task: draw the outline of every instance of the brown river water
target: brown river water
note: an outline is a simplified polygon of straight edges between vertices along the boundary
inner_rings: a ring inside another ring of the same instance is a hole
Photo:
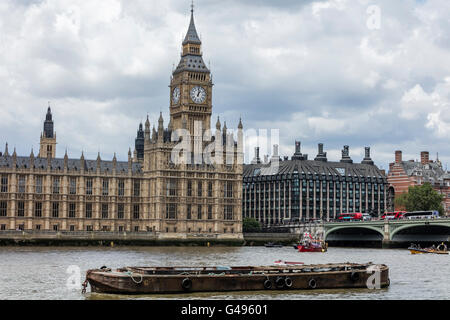
[[[0,247],[0,299],[56,300],[63,299],[217,299],[264,299],[290,300],[328,299],[379,299],[384,300],[395,299],[450,300],[450,255],[411,255],[409,251],[404,249],[331,248],[325,253],[299,253],[291,247],[276,248],[254,247],[117,247],[110,248],[96,247]],[[78,285],[84,281],[86,270],[106,266],[113,268],[128,266],[229,266],[250,265],[267,266],[280,259],[287,261],[300,261],[307,264],[351,262],[360,263],[372,262],[386,264],[390,269],[390,288],[375,290],[366,289],[299,291],[215,293],[208,293],[181,295],[169,295],[127,296],[90,293],[89,286],[86,294],[82,294]]]

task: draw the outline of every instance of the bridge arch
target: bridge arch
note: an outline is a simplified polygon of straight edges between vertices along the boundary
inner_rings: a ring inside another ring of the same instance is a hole
[[[365,230],[369,230],[376,234],[380,236],[381,241],[384,237],[384,233],[383,229],[378,227],[365,225],[358,225],[354,224],[356,225],[352,225],[336,226],[331,228],[325,232],[325,241],[327,241],[328,237],[334,233],[338,231],[347,231],[351,232],[353,230],[361,230],[361,231]]]
[[[404,225],[398,227],[390,233],[390,239],[393,241],[399,240],[408,241],[407,236],[409,234],[415,235],[415,237],[410,237],[417,239],[417,241],[423,240],[424,241],[449,241],[450,235],[450,224],[440,223],[425,224],[423,223],[417,223]]]

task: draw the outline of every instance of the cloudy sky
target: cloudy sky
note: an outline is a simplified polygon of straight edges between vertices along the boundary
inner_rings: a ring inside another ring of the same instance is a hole
[[[195,24],[203,42],[204,61],[211,64],[214,79],[213,122],[219,114],[229,128],[235,128],[241,116],[246,129],[280,129],[280,154],[289,156],[294,152],[294,140],[301,140],[303,152],[313,157],[317,154],[317,143],[323,142],[330,160],[340,160],[342,145],[350,145],[350,154],[354,161],[362,161],[365,146],[370,146],[375,163],[386,170],[397,149],[403,150],[405,159],[418,159],[421,151],[428,150],[434,160],[437,152],[444,165],[450,164],[450,2],[446,0],[421,1],[355,0],[302,1],[298,0],[195,0]],[[37,155],[42,124],[49,100],[53,111],[58,144],[57,156],[62,157],[66,148],[70,157],[78,158],[83,150],[87,158],[95,158],[100,150],[103,159],[111,159],[115,151],[120,160],[127,160],[128,147],[133,147],[138,124],[149,114],[153,126],[162,110],[167,126],[169,99],[168,86],[173,65],[179,63],[181,44],[189,24],[190,0],[1,0],[0,5],[0,136],[1,151],[6,141],[21,155],[29,155],[32,147]],[[245,156],[253,157],[252,151]]]

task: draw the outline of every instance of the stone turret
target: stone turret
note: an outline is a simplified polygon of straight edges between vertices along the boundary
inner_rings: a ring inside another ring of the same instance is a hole
[[[227,128],[226,123],[225,121],[222,129],[222,134],[223,144],[226,145],[227,141]]]
[[[129,148],[128,157],[128,172],[130,176],[132,173],[132,167],[133,161],[132,157],[131,148]]]
[[[64,171],[67,172],[68,168],[68,158],[67,149],[65,150],[64,161]]]
[[[30,158],[30,169],[33,169],[34,167],[35,162],[35,158],[33,150],[33,148],[31,149]]]
[[[99,173],[101,169],[101,161],[100,152],[98,152],[98,155],[96,161],[96,167],[97,173]]]
[[[17,165],[17,156],[16,149],[15,147],[12,155],[13,161],[13,168],[15,169]]]
[[[153,125],[152,132],[152,137],[151,139],[152,143],[156,143],[157,137],[157,133],[155,128]]]
[[[237,140],[238,138],[237,145],[237,164],[239,165],[243,165],[244,163],[244,150],[243,131],[243,126],[241,118],[239,121],[238,127]]]
[[[164,141],[164,122],[162,114],[162,112],[161,111],[160,116],[158,122],[158,143],[163,143]]]
[[[50,172],[51,170],[52,159],[52,155],[49,153],[47,153],[47,172]]]
[[[216,130],[221,131],[221,125],[219,117],[217,119],[216,126]]]
[[[115,174],[117,167],[117,162],[116,153],[114,153],[113,159],[112,161],[113,167],[113,171]]]
[[[150,130],[150,124],[149,117],[147,114],[147,118],[145,124],[145,136],[144,138],[146,143],[150,142],[150,137],[151,139],[150,135],[151,131]]]
[[[80,159],[80,169],[81,173],[84,173],[86,165],[85,162],[84,154],[83,151],[82,151]]]

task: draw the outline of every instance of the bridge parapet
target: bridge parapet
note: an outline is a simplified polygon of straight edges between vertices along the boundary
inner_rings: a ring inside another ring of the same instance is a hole
[[[401,231],[409,228],[418,227],[429,226],[442,227],[447,230],[448,235],[442,234],[439,237],[444,241],[448,241],[448,237],[450,236],[450,218],[440,218],[436,219],[412,219],[390,220],[381,220],[359,221],[331,222],[325,222],[324,225],[325,240],[330,234],[347,229],[362,229],[371,230],[376,232],[383,236],[383,243],[392,242],[396,234]]]

